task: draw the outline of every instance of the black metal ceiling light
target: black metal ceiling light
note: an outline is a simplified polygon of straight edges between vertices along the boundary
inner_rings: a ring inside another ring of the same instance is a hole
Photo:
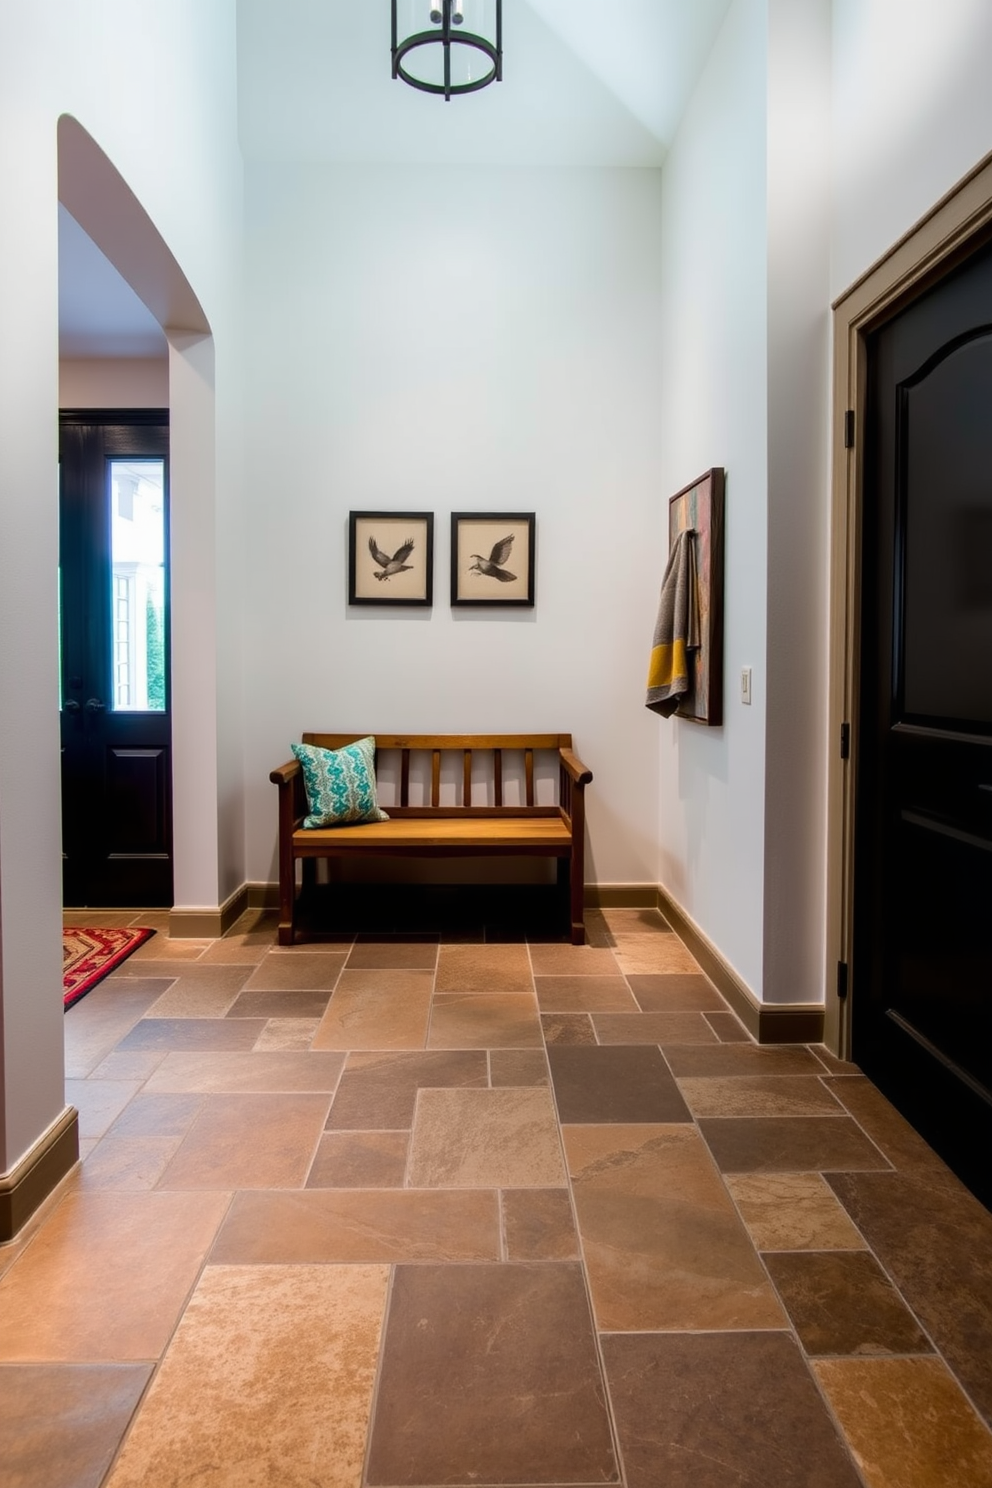
[[[477,91],[502,78],[502,0],[392,0],[392,74],[419,90],[443,95],[448,102],[455,95]]]

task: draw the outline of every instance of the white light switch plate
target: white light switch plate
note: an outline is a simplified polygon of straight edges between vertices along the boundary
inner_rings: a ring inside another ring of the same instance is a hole
[[[752,700],[751,690],[752,686],[752,671],[750,667],[744,667],[741,671],[741,700],[743,705],[750,705]]]

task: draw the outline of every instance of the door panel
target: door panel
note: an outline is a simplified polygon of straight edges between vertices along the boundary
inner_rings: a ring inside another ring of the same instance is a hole
[[[862,665],[855,882],[854,1057],[986,1202],[992,1204],[992,820],[992,250],[985,247],[869,338],[869,392],[863,544]]]
[[[61,430],[61,586],[63,798],[63,893],[66,906],[172,905],[171,742],[168,665],[168,415],[157,412],[63,415]]]

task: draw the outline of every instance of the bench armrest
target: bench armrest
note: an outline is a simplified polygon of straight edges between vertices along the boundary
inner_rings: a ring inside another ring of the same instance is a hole
[[[573,751],[567,748],[561,748],[559,752],[561,764],[568,773],[576,786],[583,787],[592,781],[593,777],[592,773],[578,758]]]
[[[299,763],[295,758],[270,772],[270,781],[282,787],[289,784],[300,771]]]

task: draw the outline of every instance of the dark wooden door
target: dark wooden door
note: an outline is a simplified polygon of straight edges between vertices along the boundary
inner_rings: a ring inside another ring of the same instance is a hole
[[[988,1205],[992,1205],[992,248],[986,245],[871,336],[863,544],[862,669],[855,905],[854,1057]]]
[[[168,418],[163,412],[62,414],[60,446],[60,565],[63,896],[65,906],[172,906],[171,724],[170,720],[168,566]]]

